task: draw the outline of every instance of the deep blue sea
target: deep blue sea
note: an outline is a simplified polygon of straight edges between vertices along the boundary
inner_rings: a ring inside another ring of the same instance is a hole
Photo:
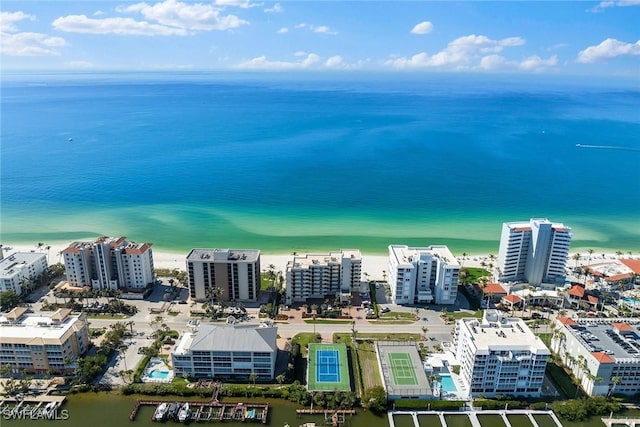
[[[640,85],[581,84],[573,79],[461,75],[418,75],[308,76],[208,74],[53,74],[49,75],[3,75],[1,102],[1,242],[60,242],[101,235],[124,235],[133,240],[153,242],[158,249],[185,251],[193,247],[257,248],[267,253],[352,248],[371,253],[384,253],[388,244],[426,245],[447,244],[456,253],[497,252],[502,222],[541,217],[564,223],[574,230],[572,249],[587,248],[640,252]]]

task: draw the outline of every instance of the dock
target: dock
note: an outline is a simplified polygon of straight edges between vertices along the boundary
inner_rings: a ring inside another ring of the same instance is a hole
[[[141,406],[151,406],[156,407],[163,403],[176,403],[183,404],[188,402],[192,409],[190,420],[195,422],[228,421],[239,421],[243,422],[248,421],[260,422],[266,425],[268,415],[269,403],[244,403],[240,402],[228,403],[222,403],[218,401],[200,402],[173,400],[149,400],[139,399],[136,402],[129,416],[130,421],[134,421],[138,411]]]
[[[608,427],[610,427],[613,425],[622,425],[630,427],[640,427],[640,418],[601,418],[602,422]]]
[[[296,409],[296,413],[299,415],[307,414],[306,415],[316,414],[327,415],[327,414],[331,415],[335,413],[354,415],[356,414],[356,409],[342,409],[338,410],[324,409]]]

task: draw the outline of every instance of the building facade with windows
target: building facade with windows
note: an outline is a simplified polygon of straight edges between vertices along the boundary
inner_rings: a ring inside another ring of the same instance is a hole
[[[442,304],[454,304],[456,299],[460,266],[457,260],[446,246],[410,247],[403,245],[389,245],[389,273],[388,280],[391,290],[392,303],[399,304],[431,303]]]
[[[125,237],[112,238],[104,236],[93,242],[73,242],[62,252],[67,278],[70,285],[79,287],[90,286],[95,289],[103,290],[108,289],[142,290],[155,281],[155,275],[153,261],[153,255],[150,243],[137,243],[127,241]]]
[[[253,373],[258,380],[270,380],[274,378],[275,366],[278,352],[277,343],[277,328],[272,326],[244,324],[226,324],[220,325],[209,324],[201,325],[197,331],[185,333],[181,338],[171,354],[173,368],[176,376],[189,376],[195,378],[212,378],[244,380],[250,379]]]
[[[0,260],[0,292],[5,292],[10,290],[14,291],[17,295],[21,295],[24,287],[28,287],[32,286],[34,281],[46,270],[48,266],[45,253],[24,252],[16,252]]]
[[[214,297],[209,294],[217,289],[218,293],[214,299],[225,301],[256,301],[260,288],[260,250],[224,249],[192,249],[186,260],[189,283],[190,298],[197,301],[204,301]]]
[[[18,307],[0,317],[0,366],[9,365],[15,374],[23,370],[30,372],[41,373],[49,372],[60,373],[68,372],[76,366],[75,361],[89,349],[88,323],[84,314],[72,315],[70,309],[59,309],[55,312],[50,314],[37,314],[29,312],[27,308]]]
[[[500,395],[530,396],[535,397],[540,396],[548,358],[551,353],[543,343],[520,318],[509,318],[494,310],[485,310],[482,320],[475,318],[466,318],[457,320],[454,339],[456,359],[460,364],[460,376],[471,396],[483,395],[489,397]]]
[[[515,222],[503,223],[497,265],[500,282],[520,282],[525,281],[534,286],[539,286],[543,283],[563,284],[565,275],[565,267],[569,252],[572,234],[570,228],[561,223],[553,223],[547,219],[533,218],[528,222]]]
[[[551,342],[551,348],[573,372],[574,376],[580,381],[581,388],[590,396],[602,395],[607,396],[614,394],[634,395],[640,392],[640,318],[601,319],[557,317],[556,322],[556,329]]]
[[[288,262],[286,269],[286,303],[303,302],[310,298],[316,298],[323,299],[329,297],[333,298],[337,295],[349,293],[360,288],[362,271],[362,257],[359,250],[351,249],[347,250],[343,249],[338,252],[331,252],[327,254],[308,254],[294,257],[293,261]]]

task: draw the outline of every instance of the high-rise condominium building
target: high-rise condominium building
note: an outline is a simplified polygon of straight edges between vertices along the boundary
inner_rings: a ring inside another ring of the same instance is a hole
[[[155,277],[153,262],[153,256],[150,243],[137,243],[127,241],[125,237],[102,237],[93,242],[74,242],[62,251],[68,282],[73,286],[90,286],[96,289],[143,289],[148,285],[154,283]]]
[[[0,260],[0,292],[12,290],[19,296],[22,292],[24,286],[28,286],[32,282],[46,270],[47,266],[46,254],[42,253],[24,252],[16,252]]]
[[[548,357],[551,353],[544,344],[521,319],[504,317],[496,310],[486,310],[481,321],[475,317],[457,320],[454,340],[457,360],[460,364],[460,377],[472,396],[483,395],[489,397],[499,395],[536,396],[540,395]]]
[[[88,350],[89,346],[88,325],[84,314],[72,315],[70,309],[59,309],[55,312],[42,314],[38,313],[30,313],[27,308],[17,307],[8,313],[0,316],[0,366],[11,366],[14,374],[24,370],[31,372],[41,373],[50,371],[58,373],[72,370],[74,361]]]
[[[260,250],[222,249],[193,249],[187,256],[187,269],[189,280],[190,297],[198,302],[214,298],[224,301],[256,301],[260,287]],[[218,292],[214,297],[210,292]]]
[[[529,222],[512,222],[503,224],[497,263],[500,282],[510,282],[525,281],[534,286],[539,286],[543,283],[563,283],[564,277],[564,270],[569,251],[572,234],[570,228],[560,223],[553,223],[547,219],[532,218]]]
[[[460,268],[459,263],[446,246],[410,247],[403,245],[389,245],[389,276],[388,280],[391,290],[392,301],[397,304],[412,304],[419,303],[454,304],[457,296],[458,279]]]
[[[286,303],[303,302],[310,298],[321,298],[334,297],[338,294],[349,293],[353,290],[358,290],[361,282],[362,257],[359,250],[342,250],[338,252],[331,252],[327,254],[308,254],[294,257],[293,261],[288,262],[286,270]]]

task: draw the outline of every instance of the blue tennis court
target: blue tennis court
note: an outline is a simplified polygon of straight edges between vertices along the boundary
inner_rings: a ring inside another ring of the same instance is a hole
[[[316,350],[316,382],[327,382],[340,383],[341,381],[339,362],[339,354],[338,350]]]

